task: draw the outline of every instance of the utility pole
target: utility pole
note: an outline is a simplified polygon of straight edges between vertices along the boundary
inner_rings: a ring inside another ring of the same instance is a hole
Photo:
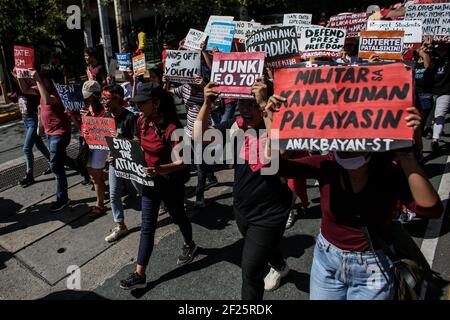
[[[114,0],[115,13],[116,25],[118,39],[119,51],[127,42],[127,38],[125,28],[124,14],[123,5],[123,0]]]
[[[93,47],[92,33],[91,24],[91,20],[89,12],[89,4],[87,0],[83,0],[81,1],[82,7],[82,12],[88,15],[83,20],[84,29],[83,31],[84,39],[86,47]]]
[[[107,71],[108,75],[109,73],[109,58],[113,57],[112,49],[110,32],[109,27],[108,15],[108,11],[106,6],[102,5],[102,0],[97,0],[99,16],[101,29],[101,33],[103,41],[104,51],[105,67]]]

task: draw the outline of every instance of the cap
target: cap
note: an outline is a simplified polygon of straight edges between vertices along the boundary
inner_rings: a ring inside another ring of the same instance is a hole
[[[90,97],[96,92],[100,93],[101,92],[101,88],[100,84],[96,81],[92,80],[90,80],[83,83],[82,92],[83,98],[86,99]]]
[[[136,94],[130,101],[137,103],[144,102],[153,98],[159,98],[161,97],[163,93],[163,89],[159,84],[151,82],[147,82],[149,83],[144,83],[137,89],[137,93]]]

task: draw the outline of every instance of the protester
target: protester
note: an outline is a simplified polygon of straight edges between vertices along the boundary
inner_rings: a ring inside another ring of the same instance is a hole
[[[138,43],[138,39],[135,28],[134,26],[131,26],[130,32],[128,38],[129,42],[128,44],[130,51],[134,53],[137,49],[139,44]]]
[[[397,151],[392,154],[360,152],[334,152],[326,156],[313,156],[296,160],[288,160],[280,165],[280,174],[289,177],[317,178],[320,183],[322,218],[321,231],[317,238],[310,278],[310,300],[391,300],[394,296],[394,284],[393,263],[379,247],[371,248],[366,230],[373,239],[375,235],[390,244],[389,231],[396,208],[399,201],[420,216],[431,218],[440,217],[443,209],[439,197],[416,160],[412,148]],[[417,108],[409,107],[409,115],[405,119],[409,127],[419,128],[421,119]],[[275,95],[269,99],[266,110],[270,116],[272,111],[276,111],[286,99]]]
[[[93,80],[98,82],[103,86],[107,84],[107,76],[105,67],[102,65],[100,63],[97,59],[96,55],[96,51],[92,48],[86,48],[84,52],[84,58],[87,66],[86,68],[86,72],[88,79],[89,80]]]
[[[153,178],[154,186],[150,187],[144,185],[142,196],[142,223],[136,270],[125,279],[120,282],[120,287],[124,289],[146,288],[146,270],[153,248],[159,208],[161,200],[165,201],[174,223],[178,225],[185,241],[181,253],[176,264],[183,265],[192,261],[197,250],[197,246],[192,239],[192,227],[184,209],[184,182],[180,170],[185,167],[181,158],[173,162],[171,156],[172,150],[178,142],[171,141],[171,134],[182,126],[177,116],[173,99],[159,84],[151,83],[145,83],[138,91],[133,100],[139,107],[142,113],[138,121],[140,142],[142,147],[147,165],[146,173]]]
[[[142,25],[141,24],[138,28],[138,36],[137,34],[138,41],[137,45],[138,49],[139,52],[135,52],[139,54],[141,53],[144,53],[144,51],[146,47],[146,34]]]
[[[110,85],[103,88],[101,102],[107,113],[106,117],[113,117],[116,124],[116,137],[130,140],[135,139],[138,133],[136,125],[136,117],[124,107],[124,95],[123,88],[118,85]],[[116,226],[104,240],[108,242],[114,242],[129,233],[125,223],[123,203],[122,202],[122,193],[124,185],[128,181],[123,178],[116,177],[112,158],[111,157],[107,159],[110,164],[109,169],[109,188],[111,207],[114,220]],[[130,181],[139,194],[142,194],[141,190],[141,186],[134,181]]]
[[[34,176],[34,157],[33,148],[35,145],[49,163],[50,159],[50,154],[40,135],[37,134],[38,122],[38,108],[40,101],[40,97],[37,92],[29,89],[27,94],[23,92],[22,88],[31,88],[37,85],[30,79],[22,78],[18,79],[14,69],[12,73],[14,81],[17,83],[18,87],[16,94],[17,102],[19,106],[23,121],[26,131],[23,149],[25,155],[26,165],[26,176],[19,181],[19,185],[25,188],[35,183]],[[50,162],[48,167],[42,174],[51,174]]]

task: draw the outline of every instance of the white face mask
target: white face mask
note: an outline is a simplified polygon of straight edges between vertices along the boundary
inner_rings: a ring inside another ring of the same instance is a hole
[[[336,161],[340,166],[347,170],[355,170],[360,168],[370,161],[371,157],[371,156],[366,157],[362,156],[355,157],[344,159],[340,157],[336,151],[334,151],[333,154]]]

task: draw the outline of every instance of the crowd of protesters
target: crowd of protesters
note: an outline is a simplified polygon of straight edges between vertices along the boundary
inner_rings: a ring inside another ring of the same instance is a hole
[[[185,106],[187,121],[184,130],[188,139],[199,139],[208,128],[215,128],[224,133],[233,126],[242,130],[265,129],[267,133],[248,138],[265,141],[267,158],[275,151],[270,148],[270,133],[272,117],[284,102],[284,98],[273,94],[273,74],[269,69],[252,87],[253,99],[220,99],[216,84],[210,81],[211,63],[216,51],[206,51],[202,45],[202,71],[193,84],[174,85],[164,75],[165,49],[182,49],[173,37],[167,37],[164,46],[162,63],[149,69],[147,76],[136,76],[131,67],[122,73],[124,82],[120,85],[110,76],[92,48],[86,48],[85,55],[87,81],[81,86],[85,105],[80,115],[114,118],[116,126],[115,137],[139,141],[147,164],[146,174],[154,180],[154,186],[144,186],[116,175],[112,157],[106,150],[89,150],[86,164],[68,157],[66,151],[71,139],[71,122],[82,128],[79,115],[66,112],[52,82],[68,83],[61,69],[42,66],[32,70],[30,79],[17,79],[17,97],[27,132],[24,146],[28,174],[19,183],[25,188],[34,182],[32,149],[34,144],[49,162],[49,168],[44,174],[54,173],[56,180],[56,200],[49,209],[55,212],[60,211],[70,204],[65,166],[78,170],[95,189],[96,203],[88,215],[93,219],[107,214],[106,195],[108,190],[111,213],[116,227],[104,239],[109,242],[117,241],[128,233],[122,195],[133,193],[141,198],[142,224],[135,272],[119,283],[124,290],[146,287],[146,269],[150,261],[160,208],[165,208],[181,231],[183,243],[177,264],[187,264],[195,258],[197,247],[185,206],[185,174],[194,168],[180,158],[172,159],[172,150],[180,142],[170,139],[175,129],[183,128],[176,111],[174,97],[178,97]],[[250,165],[247,160],[249,144],[246,140],[241,151],[234,152],[234,158],[244,154],[245,164],[234,164],[233,208],[237,225],[244,239],[242,254],[242,299],[258,300],[263,298],[264,290],[276,290],[280,285],[281,279],[289,273],[289,267],[281,252],[281,241],[286,230],[309,204],[306,189],[306,179],[315,179],[319,184],[322,216],[321,229],[317,238],[311,272],[310,299],[392,299],[394,295],[393,260],[379,247],[373,247],[364,230],[366,228],[389,243],[388,231],[396,214],[404,206],[419,217],[436,218],[442,214],[442,204],[421,167],[422,155],[421,142],[408,149],[382,153],[356,152],[332,152],[327,154],[281,151],[280,169],[276,175],[262,175],[260,166]],[[403,120],[415,130],[418,141],[422,136],[431,138],[432,151],[437,154],[450,102],[450,52],[448,43],[436,43],[427,38],[413,53],[416,105],[407,109],[409,115]],[[195,205],[199,208],[208,208],[204,195],[205,190],[218,184],[212,165],[201,162],[194,167],[198,178]],[[349,65],[361,62],[357,57],[357,38],[348,38],[339,59],[320,59],[320,65]],[[145,32],[133,29],[131,43],[122,50],[139,54],[145,49]],[[368,285],[375,272],[381,282],[376,286]],[[41,125],[48,139],[48,148],[38,132]],[[374,55],[366,63],[378,63],[380,58]],[[54,65],[59,63],[56,55],[51,57]],[[310,58],[310,65],[315,66],[316,60]],[[264,274],[268,265],[271,271]],[[201,126],[194,126],[200,120]]]

